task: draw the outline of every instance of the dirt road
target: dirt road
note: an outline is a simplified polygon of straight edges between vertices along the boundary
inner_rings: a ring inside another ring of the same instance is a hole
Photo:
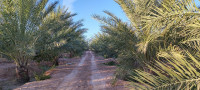
[[[14,90],[128,90],[128,88],[125,88],[124,83],[122,82],[117,83],[115,86],[111,85],[112,79],[113,79],[113,75],[115,68],[114,66],[106,66],[101,63],[108,61],[107,60],[97,57],[95,57],[94,53],[90,51],[87,51],[82,57],[81,59],[76,59],[72,61],[72,60],[67,62],[69,63],[70,61],[70,65],[63,65],[58,67],[51,72],[52,74],[51,73],[52,78],[48,80],[32,82],[26,84]]]

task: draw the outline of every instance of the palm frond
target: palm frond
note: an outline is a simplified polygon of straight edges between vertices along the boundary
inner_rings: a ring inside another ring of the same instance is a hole
[[[160,59],[162,56],[162,60],[160,61],[156,61],[156,64],[152,65],[147,65],[149,68],[151,70],[155,73],[153,74],[149,73],[139,70],[135,70],[135,72],[137,75],[131,77],[139,83],[133,82],[133,86],[134,85],[140,88],[147,90],[153,89],[158,90],[172,89],[177,90],[181,90],[189,88],[188,90],[193,89],[199,88],[199,83],[198,83],[200,79],[199,78],[200,73],[198,72],[199,64],[200,64],[196,57],[195,57],[188,52],[187,51],[183,51],[181,52],[173,49],[169,51],[163,51],[158,54]]]

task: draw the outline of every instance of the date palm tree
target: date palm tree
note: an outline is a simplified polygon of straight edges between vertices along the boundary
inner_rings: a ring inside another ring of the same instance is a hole
[[[42,22],[54,8],[57,4],[57,2],[54,3],[47,7],[46,8],[48,0],[1,0],[2,2],[0,10],[0,17],[1,15],[0,22],[0,50],[1,54],[3,54],[11,58],[15,63],[17,67],[16,66],[17,80],[20,82],[25,82],[29,81],[28,66],[29,62],[33,57],[35,54],[35,44],[37,40],[41,36],[40,33],[39,28],[42,23]]]
[[[200,33],[199,32],[199,13],[200,11],[193,0],[114,0],[119,4],[126,14],[129,19],[131,25],[129,30],[135,32],[130,32],[127,34],[123,34],[126,32],[117,33],[121,31],[120,27],[124,27],[125,24],[119,24],[120,20],[116,19],[113,15],[109,15],[115,19],[97,17],[95,17],[105,24],[102,27],[104,31],[103,34],[109,35],[116,38],[115,40],[123,41],[120,38],[128,37],[130,33],[133,33],[132,39],[138,40],[131,44],[124,39],[123,39],[126,43],[116,46],[120,47],[124,45],[130,44],[120,50],[124,50],[128,49],[127,52],[123,52],[124,56],[121,58],[125,58],[129,57],[128,51],[135,54],[133,54],[130,56],[140,62],[139,65],[145,68],[133,68],[133,72],[129,71],[129,75],[132,75],[133,84],[137,89],[148,90],[153,90],[151,89],[160,90],[191,90],[199,90],[199,52],[200,48],[199,37]],[[131,46],[136,48],[134,49],[127,48]],[[116,42],[114,40],[107,44],[108,44]],[[123,28],[124,31],[127,28]],[[129,66],[126,63],[125,66]],[[106,41],[103,42],[106,43]]]
[[[65,10],[60,7],[58,7],[55,11],[51,12],[43,21],[40,27],[40,29],[42,36],[37,40],[36,45],[36,55],[34,58],[35,60],[40,61],[44,60],[49,61],[53,61],[56,66],[58,65],[58,60],[61,54],[65,52],[70,52],[74,51],[78,48],[82,49],[80,50],[82,51],[76,52],[79,53],[85,51],[84,46],[82,46],[80,46],[80,42],[83,45],[84,45],[83,41],[84,41],[83,33],[84,34],[86,30],[85,28],[82,28],[82,21],[79,21],[75,22],[72,17],[76,15],[77,14],[72,14],[66,10]]]
[[[122,8],[128,17],[133,27],[137,31],[136,34],[139,41],[136,46],[138,47],[138,51],[144,54],[145,54],[147,60],[152,60],[156,57],[156,53],[159,52],[159,48],[168,48],[169,45],[174,45],[179,46],[183,44],[184,43],[189,43],[198,41],[197,39],[193,39],[191,38],[198,37],[197,29],[193,29],[196,24],[194,24],[197,19],[199,9],[198,9],[193,1],[194,0],[183,0],[179,1],[173,0],[160,0],[160,3],[156,3],[154,2],[159,0],[145,0],[147,1],[139,0],[133,0],[135,1],[129,0],[115,0]],[[190,14],[194,14],[194,16],[192,15]],[[187,34],[185,33],[188,32]]]
[[[199,29],[199,13],[200,11],[195,4],[194,0],[164,0],[159,3],[159,7],[153,4],[144,4],[146,5],[150,5],[150,10],[146,12],[140,16],[141,25],[139,29],[138,37],[140,41],[136,46],[138,47],[138,51],[143,53],[147,55],[147,59],[154,60],[154,63],[146,63],[146,67],[153,72],[148,72],[139,69],[134,71],[132,77],[134,80],[133,85],[137,87],[137,89],[148,90],[189,90],[199,90],[199,50],[199,34],[200,36]],[[117,1],[128,15],[132,15],[131,11],[139,11],[136,7],[130,8],[133,5],[140,5],[141,0],[134,0],[136,1],[128,0],[117,0]],[[150,1],[147,3],[154,2],[154,0],[149,0]],[[138,12],[133,12],[134,16]],[[154,54],[153,51],[157,51]]]

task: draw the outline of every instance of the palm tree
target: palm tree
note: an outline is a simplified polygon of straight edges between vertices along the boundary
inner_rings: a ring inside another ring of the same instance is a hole
[[[169,45],[175,45],[179,46],[187,42],[189,43],[198,41],[196,40],[198,39],[191,39],[195,37],[198,37],[197,29],[192,29],[191,31],[191,27],[195,28],[196,24],[193,24],[196,19],[199,15],[197,14],[199,10],[196,6],[192,1],[193,0],[183,0],[179,1],[173,0],[167,1],[169,0],[163,0],[159,2],[161,3],[156,3],[154,2],[158,0],[145,0],[147,1],[139,0],[133,0],[135,1],[129,0],[115,0],[122,8],[128,17],[131,23],[132,23],[132,27],[135,28],[137,37],[139,41],[136,46],[138,47],[138,51],[144,54],[145,54],[147,60],[145,61],[152,61],[155,57],[156,59],[156,53],[159,52],[159,48],[168,48]],[[182,34],[187,32],[191,32],[189,33],[185,34]],[[192,15],[193,17],[190,16]]]
[[[72,14],[66,10],[61,9],[63,8],[58,7],[58,9],[50,13],[45,19],[40,27],[40,30],[42,34],[42,36],[37,40],[36,45],[36,50],[37,52],[35,58],[37,61],[47,60],[48,61],[53,61],[56,66],[58,65],[58,60],[61,54],[65,52],[69,52],[75,49],[80,47],[81,49],[85,47],[76,46],[77,44],[78,46],[80,42],[83,42],[78,39],[84,39],[84,37],[82,37],[83,33],[87,30],[83,28],[82,29],[82,21],[74,22],[72,18],[72,17],[76,15],[77,14]],[[76,42],[78,43],[73,43]]]
[[[102,17],[98,15],[96,15],[92,16],[104,25],[101,26],[102,32],[102,34],[97,35],[93,40],[91,44],[91,46],[95,52],[100,53],[104,56],[108,57],[117,58],[117,60],[119,63],[119,67],[117,70],[117,74],[116,72],[117,77],[125,79],[128,74],[129,71],[135,68],[140,68],[144,65],[138,63],[140,63],[146,60],[142,57],[146,57],[142,54],[137,53],[137,49],[136,45],[138,42],[139,41],[136,34],[137,31],[127,22],[124,22],[119,18],[113,14],[107,11],[103,11],[110,17]]]
[[[101,34],[100,32],[97,36],[96,34],[95,36],[90,43],[90,47],[94,52],[103,56],[106,58],[115,57],[117,57],[118,54],[117,53],[115,50],[116,50],[113,44],[114,44],[111,38],[112,37],[108,35],[103,33]]]
[[[42,22],[54,8],[57,4],[57,2],[54,3],[46,8],[48,0],[1,0],[2,2],[0,12],[1,19],[0,26],[0,52],[5,55],[11,58],[15,63],[17,67],[16,66],[17,80],[20,82],[25,82],[29,81],[28,66],[29,61],[32,59],[35,54],[35,44],[37,40],[41,36],[40,33],[39,28]]]
[[[127,51],[125,52],[119,52],[123,54],[122,58],[130,57],[128,51],[132,53],[133,58],[140,62],[139,65],[144,67],[142,68],[133,68],[135,69],[133,73],[128,72],[133,75],[132,78],[137,82],[133,82],[133,85],[140,87],[137,89],[154,89],[158,90],[173,89],[195,89],[195,88],[199,89],[199,49],[199,34],[199,14],[200,10],[196,6],[193,0],[115,0],[122,8],[126,14],[130,21],[131,25],[129,30],[134,32],[132,38],[138,41],[133,41],[134,43],[132,44],[127,41],[120,45],[116,45],[119,47],[128,44],[127,46],[121,49],[121,51]],[[102,28],[103,28],[103,34],[105,33],[109,36],[116,37],[108,44],[113,43],[117,44],[115,40],[123,38],[123,36],[128,36],[131,32],[124,34],[126,29],[127,28],[123,28],[124,32],[119,33],[121,29],[120,28],[127,24],[120,24],[120,20],[116,19],[114,15],[108,14],[115,19],[97,17],[95,17],[105,24]],[[132,45],[132,49],[128,48]]]
[[[103,24],[101,27],[102,28],[102,32],[106,34],[102,34],[102,36],[103,36],[107,37],[108,43],[113,44],[111,45],[113,48],[118,54],[125,52],[128,50],[131,50],[135,48],[132,45],[136,44],[137,40],[135,33],[135,29],[134,31],[133,28],[126,22],[124,22],[119,18],[113,14],[107,11],[104,11],[104,13],[105,13],[110,17],[102,17],[98,15],[94,15],[93,18],[97,20]],[[107,38],[103,38],[101,39],[106,39]],[[101,34],[99,35],[100,36],[101,36]],[[100,38],[102,37],[98,37]],[[105,40],[101,40],[103,41]],[[106,50],[105,52],[107,52]]]
[[[151,73],[140,70],[135,70],[133,75],[133,79],[138,82],[134,82],[133,85],[138,86],[138,89],[153,89],[160,90],[171,89],[180,90],[187,89],[185,90],[194,89],[199,89],[199,69],[198,65],[199,61],[199,37],[199,14],[200,10],[196,6],[193,0],[172,0],[168,1],[164,0],[158,4],[161,6],[157,6],[152,4],[150,9],[147,14],[141,15],[142,27],[139,32],[138,37],[140,41],[137,45],[138,47],[138,51],[143,53],[147,55],[147,59],[154,60],[154,63],[147,63],[146,66],[149,70],[153,71]],[[118,0],[121,5],[126,7],[122,7],[126,13],[132,9],[124,9],[127,7],[131,4],[135,5],[140,4],[134,2],[131,0],[126,0],[126,2],[122,0]],[[155,0],[151,0],[152,3]],[[127,2],[132,2],[128,4]],[[137,0],[135,1],[141,1]]]
[[[179,48],[170,46],[168,49],[169,50],[164,50],[159,52],[158,55],[159,58],[163,58],[160,60],[156,60],[156,64],[148,64],[147,67],[154,72],[153,74],[140,70],[135,70],[132,72],[133,74],[134,75],[130,77],[135,81],[132,84],[135,89],[140,90],[140,89],[143,90],[199,90],[200,88],[199,80],[200,82],[199,74],[200,76],[199,67],[200,69],[199,54],[195,55],[191,53],[188,51],[180,50]]]

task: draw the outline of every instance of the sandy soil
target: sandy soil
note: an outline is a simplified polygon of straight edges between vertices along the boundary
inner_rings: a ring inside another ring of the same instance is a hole
[[[82,57],[81,59],[67,60],[63,59],[68,63],[66,63],[63,65],[61,65],[56,68],[52,70],[47,72],[46,74],[50,74],[52,77],[51,79],[42,81],[38,81],[27,83],[13,90],[128,90],[128,88],[125,88],[125,84],[127,84],[127,83],[123,81],[117,82],[115,86],[112,85],[113,75],[114,72],[116,67],[112,66],[106,66],[101,63],[107,62],[108,61],[100,57],[95,56],[91,51],[87,51]]]
[[[8,77],[14,77],[15,73],[16,72],[12,70],[15,69],[15,64],[11,63],[0,63],[0,83],[1,81],[5,81],[6,80],[10,78]],[[7,72],[10,71],[9,73]],[[14,74],[13,75],[13,73],[14,73]]]

